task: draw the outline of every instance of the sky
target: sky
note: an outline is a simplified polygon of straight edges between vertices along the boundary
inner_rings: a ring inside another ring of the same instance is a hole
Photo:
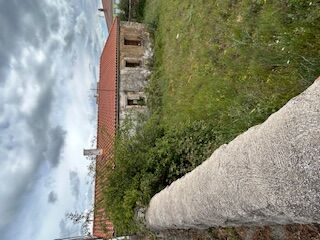
[[[79,235],[81,226],[76,226],[64,217],[67,212],[81,212],[91,209],[93,198],[93,184],[88,172],[89,161],[81,155],[84,148],[91,148],[96,132],[96,108],[94,93],[90,88],[95,88],[99,72],[99,58],[106,36],[105,20],[97,10],[101,4],[99,0],[0,0],[0,196],[0,239],[31,240],[44,240]]]

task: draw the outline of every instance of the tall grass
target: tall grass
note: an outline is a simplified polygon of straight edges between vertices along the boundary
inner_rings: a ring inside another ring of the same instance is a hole
[[[197,1],[187,0],[179,1],[147,0],[143,19],[153,33],[155,54],[153,73],[148,86],[148,101],[151,117],[139,129],[135,137],[120,131],[115,153],[115,169],[109,173],[109,182],[106,188],[107,210],[119,233],[131,233],[140,230],[134,219],[137,209],[145,207],[154,194],[201,163],[220,145],[226,143],[252,126],[265,121],[268,116],[283,106],[287,101],[307,88],[320,74],[320,1],[284,0],[280,1],[264,0],[201,0]]]

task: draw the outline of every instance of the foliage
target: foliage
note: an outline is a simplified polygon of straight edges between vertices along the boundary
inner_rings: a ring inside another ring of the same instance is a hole
[[[129,19],[129,13],[130,15],[130,20],[133,21],[142,22],[144,13],[144,9],[146,1],[147,0],[120,0],[118,7],[121,11],[120,15],[119,15],[121,20],[124,21],[128,21]],[[131,8],[128,7],[131,2]]]
[[[89,211],[85,211],[81,213],[76,212],[78,211],[72,212],[67,212],[65,216],[66,218],[67,219],[73,222],[73,224],[81,224],[81,232],[83,236],[89,236],[90,234],[90,223],[92,222],[93,214],[93,210]]]
[[[115,154],[115,169],[109,173],[105,194],[108,204],[106,208],[115,226],[118,233],[131,233],[139,230],[134,220],[136,209],[147,205],[151,197],[170,183],[195,167],[208,157],[216,148],[232,139],[252,126],[265,121],[268,116],[283,106],[287,101],[307,88],[320,74],[320,32],[319,24],[320,16],[320,1],[286,0],[282,1],[268,0],[219,0],[195,2],[191,0],[180,1],[148,0],[146,4],[144,20],[153,32],[155,55],[152,75],[147,89],[148,99],[147,104],[151,113],[150,119],[143,125],[138,125],[137,135],[133,136],[122,130],[118,135]]]
[[[128,234],[136,231],[137,227],[134,222],[135,209],[146,205],[152,196],[176,179],[182,176],[198,165],[210,155],[213,149],[217,147],[216,142],[217,129],[202,121],[187,123],[182,127],[167,132],[164,127],[160,124],[158,116],[154,114],[134,136],[125,131],[120,132],[116,145],[115,158],[115,167],[108,176],[108,183],[105,189],[105,193],[107,205],[106,208],[117,230],[117,234]]]
[[[119,15],[119,16],[122,21],[126,21],[128,20],[129,4],[129,0],[120,0],[119,4],[117,6],[120,10],[121,11]]]

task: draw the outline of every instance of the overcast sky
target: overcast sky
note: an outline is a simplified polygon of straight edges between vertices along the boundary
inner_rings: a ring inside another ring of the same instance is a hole
[[[0,239],[31,240],[44,240],[79,234],[79,229],[65,219],[65,212],[82,211],[91,207],[93,189],[87,168],[89,162],[82,155],[83,148],[88,147],[96,132],[96,108],[94,94],[89,88],[95,88],[98,75],[100,53],[105,39],[105,20],[99,16],[97,9],[100,4],[100,0],[0,0],[0,217]]]

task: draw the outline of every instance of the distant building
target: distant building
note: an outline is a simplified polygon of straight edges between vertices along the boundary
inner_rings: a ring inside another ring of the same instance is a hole
[[[105,212],[105,207],[108,203],[104,201],[102,190],[107,180],[104,174],[105,170],[108,166],[112,168],[112,160],[116,131],[119,126],[128,118],[135,120],[139,113],[144,113],[147,109],[145,104],[147,99],[144,90],[150,72],[148,68],[152,55],[149,33],[143,24],[131,22],[121,22],[117,16],[110,23],[110,13],[112,17],[112,0],[102,0],[103,5],[109,32],[109,35],[101,55],[100,62],[100,71],[99,82],[97,86],[98,122],[97,127],[97,149],[101,149],[101,154],[96,157],[96,167],[95,190],[94,209],[93,234],[95,237],[108,238],[112,237],[114,233],[113,226]]]
[[[104,13],[104,15],[106,20],[108,31],[110,32],[113,21],[113,12],[114,6],[113,8],[114,2],[114,0],[102,0],[102,8],[98,10],[105,12]]]

